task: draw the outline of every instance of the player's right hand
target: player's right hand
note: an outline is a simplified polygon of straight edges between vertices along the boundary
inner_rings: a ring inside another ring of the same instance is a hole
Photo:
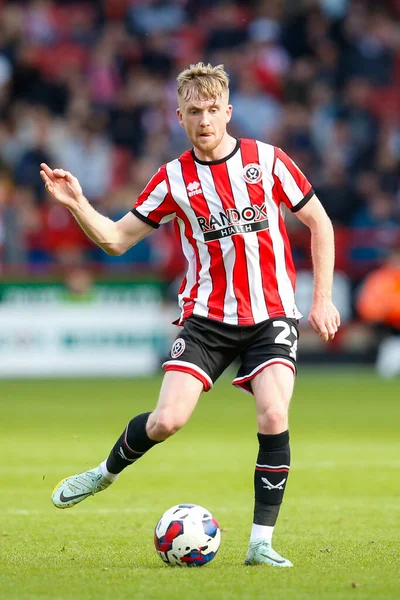
[[[78,201],[83,195],[82,189],[77,178],[73,176],[70,172],[58,168],[53,170],[45,163],[41,163],[41,169],[40,174],[45,184],[45,189],[60,203],[71,209],[75,208]]]
[[[332,302],[331,300],[320,300],[318,301],[313,301],[310,311],[308,321],[315,331],[325,343],[334,338],[340,326],[340,316],[339,312]]]

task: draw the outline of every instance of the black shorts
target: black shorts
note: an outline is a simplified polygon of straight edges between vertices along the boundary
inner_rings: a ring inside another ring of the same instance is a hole
[[[165,371],[174,370],[186,372],[191,374],[202,382],[205,392],[209,390],[224,370],[236,360],[240,359],[240,367],[232,383],[246,391],[252,393],[251,380],[266,367],[273,364],[282,364],[288,366],[296,374],[296,363],[298,332],[297,319],[282,317],[273,318],[255,325],[247,326],[230,325],[204,317],[192,316],[187,319],[172,345],[170,355],[163,365]]]

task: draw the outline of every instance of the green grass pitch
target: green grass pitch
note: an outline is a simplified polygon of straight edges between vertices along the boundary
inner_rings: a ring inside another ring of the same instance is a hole
[[[50,502],[51,490],[61,478],[97,465],[106,455],[128,420],[137,413],[152,409],[161,380],[1,381],[0,443],[0,598],[6,600],[48,599],[57,600],[171,600],[289,600],[398,600],[400,596],[400,504],[399,481],[400,381],[379,381],[371,371],[302,371],[298,378],[291,411],[292,468],[285,499],[274,537],[274,547],[296,565],[291,569],[243,566],[252,518],[254,461],[256,457],[255,416],[252,398],[232,388],[228,376],[223,377],[211,392],[202,396],[199,406],[185,429],[123,473],[114,487],[66,512],[55,509]],[[201,503],[215,515],[223,531],[220,551],[212,563],[200,569],[173,569],[165,566],[155,553],[152,539],[154,526],[164,510],[177,503]]]

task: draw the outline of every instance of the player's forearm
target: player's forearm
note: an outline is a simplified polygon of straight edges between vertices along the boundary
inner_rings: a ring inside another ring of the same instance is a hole
[[[311,231],[311,248],[314,276],[314,286],[313,301],[324,300],[331,300],[332,294],[334,267],[335,258],[334,239],[334,231],[330,219],[327,217],[310,227]]]
[[[111,255],[116,255],[121,254],[120,234],[117,226],[115,222],[96,211],[83,195],[77,200],[75,206],[69,209],[86,235],[106,252]]]

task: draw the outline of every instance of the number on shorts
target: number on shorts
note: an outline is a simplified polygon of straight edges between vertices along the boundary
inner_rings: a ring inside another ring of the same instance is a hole
[[[282,331],[279,332],[274,341],[277,344],[281,344],[285,345],[290,346],[289,354],[295,361],[296,359],[298,340],[298,334],[296,328],[292,325],[290,326],[287,322],[283,321],[273,321],[273,326],[276,327],[282,328]],[[292,333],[293,335],[292,341],[290,338]]]

